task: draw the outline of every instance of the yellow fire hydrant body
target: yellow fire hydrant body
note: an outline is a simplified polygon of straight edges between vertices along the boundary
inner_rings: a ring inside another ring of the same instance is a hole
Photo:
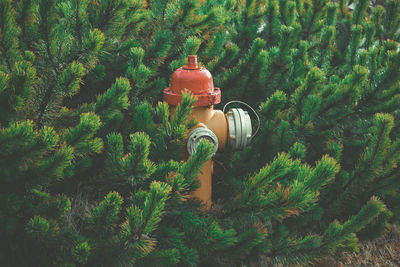
[[[197,107],[193,108],[191,116],[193,118],[199,123],[196,127],[205,127],[212,131],[216,135],[218,139],[218,151],[222,150],[225,146],[227,142],[228,134],[228,125],[226,117],[221,110],[214,110],[213,106],[208,106],[206,107]],[[211,206],[212,182],[213,164],[213,160],[209,159],[203,166],[197,178],[200,184],[200,188],[192,192],[192,196],[197,198],[203,201],[208,210]]]

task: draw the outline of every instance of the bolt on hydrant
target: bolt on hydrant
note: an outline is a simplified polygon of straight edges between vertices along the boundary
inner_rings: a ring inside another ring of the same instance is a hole
[[[188,154],[191,155],[195,153],[197,147],[203,138],[209,141],[215,146],[214,156],[217,151],[220,151],[227,145],[234,150],[243,149],[250,143],[252,136],[252,132],[251,119],[247,112],[239,108],[232,108],[225,114],[220,110],[214,110],[214,105],[221,102],[221,93],[220,89],[214,87],[212,75],[207,69],[198,65],[196,55],[189,55],[187,64],[177,69],[172,76],[171,87],[164,89],[164,99],[170,106],[172,112],[181,101],[182,97],[182,92],[189,91],[197,98],[190,116],[199,123],[189,131],[186,144]],[[191,196],[200,199],[208,210],[211,206],[213,162],[210,158],[201,168],[200,173],[197,177],[200,187],[191,194]]]

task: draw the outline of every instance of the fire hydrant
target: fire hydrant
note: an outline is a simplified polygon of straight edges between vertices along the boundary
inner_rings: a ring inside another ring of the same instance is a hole
[[[191,113],[191,118],[193,118],[199,123],[188,132],[186,144],[188,155],[194,154],[198,145],[202,139],[206,139],[214,144],[215,149],[213,157],[217,151],[221,151],[227,145],[234,150],[243,149],[250,143],[252,136],[252,132],[251,119],[247,112],[239,108],[230,109],[225,115],[222,110],[214,110],[214,105],[221,102],[221,93],[220,89],[214,87],[212,75],[207,69],[198,65],[197,59],[197,55],[188,55],[188,64],[178,68],[173,74],[170,88],[164,88],[164,99],[170,106],[171,113],[181,101],[182,97],[182,92],[189,91],[197,98]],[[201,168],[200,173],[197,177],[200,187],[196,190],[192,192],[191,196],[200,199],[205,205],[205,209],[211,208],[213,162],[210,158]]]

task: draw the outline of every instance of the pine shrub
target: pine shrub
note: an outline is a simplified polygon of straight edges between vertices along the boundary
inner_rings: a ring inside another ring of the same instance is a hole
[[[374,238],[384,233],[399,220],[400,208],[400,127],[400,0],[377,1],[277,0],[254,1],[210,0],[147,1],[143,0],[0,0],[0,245],[0,265],[5,266],[225,266],[256,261],[260,257],[269,257],[273,263],[309,264],[340,250],[358,251],[358,239]],[[216,154],[213,181],[213,208],[209,211],[202,210],[202,203],[188,196],[199,185],[195,178],[201,167],[213,154],[213,146],[205,140],[187,161],[181,160],[187,133],[197,122],[188,119],[196,98],[186,93],[173,114],[162,100],[162,90],[169,85],[172,72],[185,63],[189,54],[197,54],[201,64],[211,71],[216,85],[221,88],[223,101],[242,100],[257,108],[261,118],[261,129],[248,148],[240,152],[226,151]]]

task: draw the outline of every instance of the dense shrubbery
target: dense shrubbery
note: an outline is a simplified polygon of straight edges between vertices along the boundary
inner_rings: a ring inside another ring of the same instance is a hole
[[[357,250],[358,238],[372,238],[385,232],[400,214],[400,151],[399,126],[400,96],[400,0],[389,0],[382,6],[365,1],[333,1],[321,0],[215,1],[73,0],[0,0],[0,215],[1,251],[0,262],[2,266],[114,266],[221,265],[252,261],[262,254],[277,262],[305,263],[315,261],[340,249]],[[162,89],[168,86],[172,71],[184,64],[188,54],[198,54],[201,64],[212,72],[215,84],[222,89],[223,101],[239,99],[258,107],[262,118],[261,130],[250,147],[241,152],[226,151],[216,156],[213,192],[214,207],[208,212],[200,209],[201,203],[187,197],[198,185],[195,178],[200,167],[211,155],[214,149],[206,142],[201,144],[196,154],[184,162],[181,158],[186,133],[194,124],[188,118],[195,99],[187,94],[174,114],[170,114],[168,104],[160,102]]]

